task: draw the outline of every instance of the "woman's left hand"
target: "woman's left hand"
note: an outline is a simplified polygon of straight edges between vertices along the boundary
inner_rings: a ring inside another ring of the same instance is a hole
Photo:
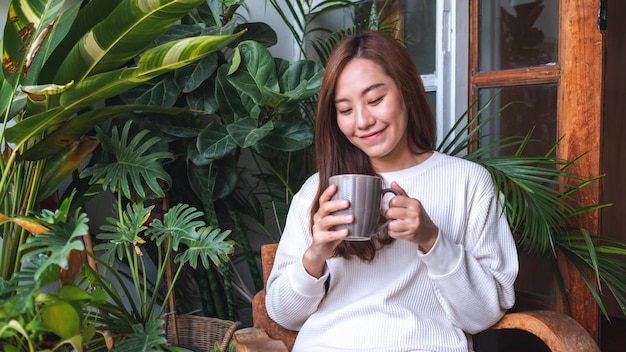
[[[396,182],[392,182],[391,187],[400,193],[400,194],[392,198],[389,203],[389,207],[385,214],[387,218],[393,220],[389,223],[388,228],[389,236],[398,239],[403,239],[418,244],[421,250],[425,253],[431,249],[435,242],[439,232],[438,228],[432,221],[423,207],[420,201],[414,198],[410,198],[406,193]]]

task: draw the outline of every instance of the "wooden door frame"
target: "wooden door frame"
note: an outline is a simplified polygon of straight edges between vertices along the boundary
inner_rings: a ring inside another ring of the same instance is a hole
[[[477,100],[479,89],[520,85],[557,83],[557,134],[564,137],[557,151],[557,157],[572,160],[585,153],[572,171],[590,179],[598,177],[601,173],[600,166],[601,157],[600,153],[602,108],[603,36],[597,25],[597,19],[599,0],[561,0],[559,8],[558,64],[489,72],[478,72],[478,33],[479,1],[470,1],[469,38],[469,77],[470,81],[469,104]],[[571,310],[571,316],[581,324],[595,340],[599,341],[600,316],[598,307],[594,299],[576,268],[568,262],[559,258]],[[586,204],[599,203],[601,198],[600,185],[596,182],[584,188],[575,197]],[[600,234],[600,220],[599,211],[593,211],[583,215],[582,224],[590,233]],[[568,313],[562,302],[557,302],[556,310]],[[470,111],[470,117],[477,113],[477,107]]]

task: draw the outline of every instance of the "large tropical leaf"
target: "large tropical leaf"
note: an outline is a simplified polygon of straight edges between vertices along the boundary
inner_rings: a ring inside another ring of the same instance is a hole
[[[279,119],[273,122],[274,128],[270,133],[257,143],[253,147],[255,151],[264,156],[268,157],[276,153],[277,150],[290,152],[304,149],[312,144],[313,140],[313,130],[311,126],[302,120],[295,120],[295,121]]]
[[[93,104],[121,93],[162,74],[184,66],[222,48],[242,33],[232,35],[188,38],[151,49],[142,56],[137,67],[121,69],[92,76],[77,84],[61,94],[59,107],[34,115],[9,128],[5,132],[5,137],[7,141],[21,146],[34,136],[67,119],[80,110],[89,107]]]
[[[159,352],[163,350],[160,346],[168,342],[165,338],[165,331],[163,330],[164,322],[160,319],[153,319],[148,321],[145,325],[141,324],[135,324],[132,326],[133,332],[125,339],[117,343],[114,350],[118,352]]]
[[[25,72],[32,62],[35,52],[32,48],[42,44],[40,41],[50,29],[48,27],[58,15],[65,1],[63,0],[54,0],[48,1],[42,0],[30,1],[22,0],[11,2],[4,31],[3,43],[3,60],[2,64],[4,76],[9,85],[15,88],[20,80],[21,75]]]
[[[53,79],[57,72],[57,69],[66,58],[68,54],[80,39],[98,23],[102,22],[123,0],[94,0],[86,2],[78,1],[80,8],[78,15],[72,23],[70,29],[53,51],[50,57],[46,61],[40,74],[39,83],[53,83]]]
[[[96,128],[98,138],[104,150],[114,156],[115,160],[109,163],[99,163],[85,169],[81,173],[81,177],[91,177],[91,183],[102,183],[103,190],[110,190],[114,192],[121,192],[127,199],[132,199],[135,194],[142,199],[146,198],[145,184],[155,194],[160,197],[165,197],[160,181],[171,184],[171,176],[164,170],[161,160],[174,158],[170,152],[157,152],[146,154],[152,146],[160,140],[156,136],[144,141],[144,137],[148,134],[148,130],[143,130],[131,136],[131,128],[132,122],[128,120],[120,133],[117,126],[113,126],[110,137],[100,127]]]
[[[97,251],[102,251],[102,257],[107,263],[112,264],[115,257],[121,260],[129,251],[134,252],[134,246],[138,244],[142,244],[146,242],[141,236],[147,228],[146,223],[153,207],[146,207],[141,203],[129,203],[126,208],[126,211],[122,212],[119,219],[110,217],[106,219],[108,223],[100,227],[101,232],[95,236],[102,241],[93,248]]]
[[[105,18],[86,33],[82,37],[67,55],[65,59],[61,64],[54,79],[55,82],[64,83],[74,80],[78,82],[90,75],[118,68],[137,55],[150,43],[184,15],[203,2],[203,0],[164,0],[146,1],[124,0]]]
[[[178,250],[179,244],[185,239],[194,239],[198,238],[197,229],[206,225],[202,219],[203,214],[194,207],[184,204],[179,204],[170,208],[164,216],[163,221],[156,219],[151,223],[151,227],[148,232],[148,236],[160,246],[167,238],[171,238],[171,245],[174,250]]]
[[[88,233],[88,219],[86,213],[78,213],[77,215],[68,219],[68,222],[64,223],[52,224],[48,232],[35,236],[30,237],[20,249],[24,254],[24,258],[27,259],[40,254],[46,254],[50,257],[35,271],[35,280],[39,280],[43,276],[44,272],[52,266],[57,266],[66,269],[69,267],[68,258],[72,250],[83,251],[85,248],[81,238]]]
[[[229,230],[223,231],[217,228],[207,227],[203,227],[199,229],[197,238],[190,239],[188,238],[184,239],[184,242],[187,246],[186,250],[178,254],[175,258],[174,262],[182,265],[188,263],[192,268],[196,269],[199,258],[205,269],[210,269],[211,262],[218,267],[222,264],[229,261],[229,255],[234,252],[234,241],[230,240],[225,240],[231,231]]]
[[[95,109],[76,116],[56,129],[41,140],[20,156],[20,160],[38,160],[50,157],[70,147],[83,136],[97,125],[108,120],[113,116],[127,112],[139,111],[144,112],[153,112],[173,115],[188,111],[188,108],[175,108],[154,106],[136,105],[115,105]]]

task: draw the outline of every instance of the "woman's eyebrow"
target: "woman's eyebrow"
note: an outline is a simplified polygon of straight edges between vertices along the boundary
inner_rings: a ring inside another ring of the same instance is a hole
[[[366,87],[361,93],[361,95],[365,95],[366,94],[370,91],[380,87],[385,85],[383,84],[385,83],[379,83]],[[335,99],[334,102],[336,104],[347,101],[349,100],[344,98],[342,99]]]

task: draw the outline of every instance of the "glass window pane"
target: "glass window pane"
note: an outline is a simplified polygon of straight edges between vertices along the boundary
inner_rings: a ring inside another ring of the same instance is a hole
[[[479,107],[483,107],[489,100],[494,98],[490,105],[481,115],[485,118],[494,114],[505,105],[511,104],[500,112],[500,116],[492,120],[481,133],[486,138],[480,143],[488,143],[500,138],[511,136],[523,136],[533,129],[533,139],[541,141],[537,146],[532,145],[528,152],[534,155],[543,155],[549,147],[556,143],[557,137],[557,84],[545,84],[543,85],[519,86],[499,88],[483,89],[479,90]],[[513,151],[505,151],[512,153]]]
[[[502,110],[480,134],[486,138],[479,143],[483,145],[507,136],[525,136],[530,130],[534,129],[532,137],[540,142],[530,144],[526,149],[526,154],[535,155],[544,155],[557,140],[557,84],[552,84],[541,85],[521,86],[479,90],[479,109],[493,98],[492,102],[481,114],[483,120],[496,113],[507,104],[511,104]],[[517,303],[520,308],[537,307],[538,303],[548,307],[556,303],[555,280],[549,262],[541,256],[520,252],[520,270],[515,286],[517,294]],[[516,148],[502,150],[500,155],[510,155],[515,152]]]
[[[432,110],[436,117],[437,110],[436,107],[436,99],[437,95],[436,91],[430,91],[432,92],[427,92],[427,94]]]
[[[546,1],[542,0],[481,0],[480,5],[479,32],[479,71],[489,71],[534,66],[557,62],[559,1],[555,0]]]
[[[406,0],[402,2],[403,6],[403,12],[404,36],[408,41],[408,50],[418,67],[421,74],[430,74],[435,73],[436,67],[436,52],[435,48],[436,30],[436,5],[437,1],[429,0]]]

